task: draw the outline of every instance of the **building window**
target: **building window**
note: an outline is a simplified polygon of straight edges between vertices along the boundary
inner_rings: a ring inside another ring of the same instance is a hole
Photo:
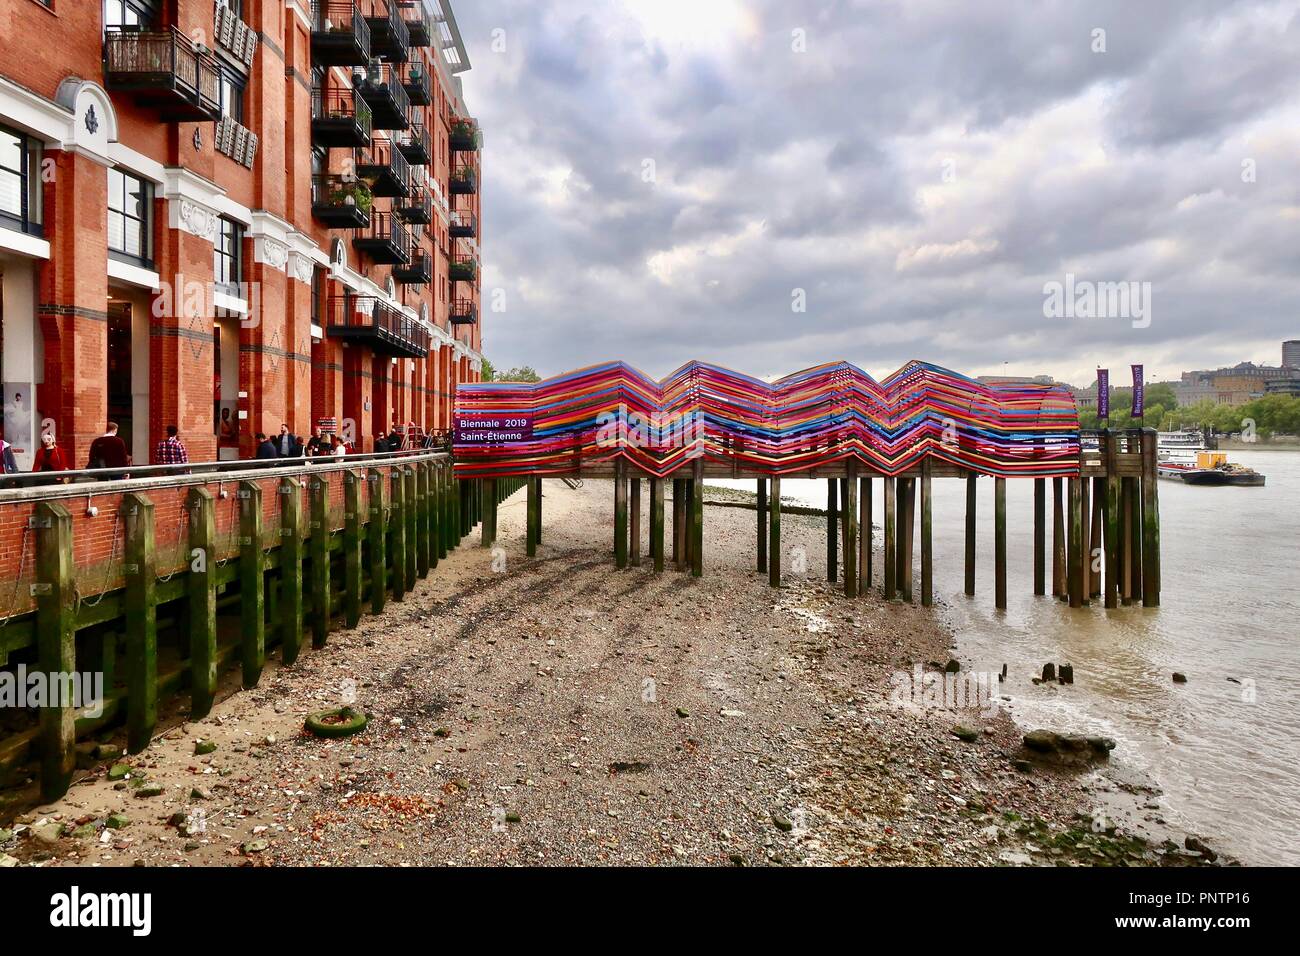
[[[313,323],[322,328],[326,325],[325,306],[325,292],[326,274],[324,269],[318,267],[313,270],[311,293],[312,298],[311,311]]]
[[[152,266],[151,230],[153,189],[152,184],[119,169],[108,169],[108,250],[113,258],[145,266]]]
[[[214,248],[214,281],[218,287],[226,287],[228,291],[242,282],[242,270],[241,255],[243,232],[243,227],[232,221],[224,218],[219,220],[219,227]]]
[[[157,22],[159,14],[159,0],[104,0],[104,24],[106,29],[137,28],[150,28]]]
[[[35,235],[41,235],[41,144],[28,136],[0,127],[0,226],[6,226]]]
[[[218,90],[221,116],[228,117],[243,126],[244,120],[244,101],[245,81],[243,77],[228,69],[222,68],[219,72]]]

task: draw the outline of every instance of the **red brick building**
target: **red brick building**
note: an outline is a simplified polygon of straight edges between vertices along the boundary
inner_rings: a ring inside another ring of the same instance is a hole
[[[0,302],[4,435],[25,471],[45,430],[80,468],[107,420],[117,421],[137,463],[147,461],[169,424],[178,424],[192,461],[252,456],[254,432],[278,433],[282,422],[303,436],[324,418],[363,452],[394,420],[436,430],[448,427],[454,385],[480,377],[479,272],[479,133],[462,98],[459,74],[470,67],[448,0],[0,0]]]

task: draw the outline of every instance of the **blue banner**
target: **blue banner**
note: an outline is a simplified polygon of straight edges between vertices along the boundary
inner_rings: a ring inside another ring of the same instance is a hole
[[[1097,414],[1099,419],[1106,421],[1109,417],[1110,392],[1109,383],[1109,369],[1097,369]]]
[[[1143,365],[1139,364],[1131,365],[1133,377],[1133,391],[1131,417],[1141,419],[1144,414],[1144,384]]]

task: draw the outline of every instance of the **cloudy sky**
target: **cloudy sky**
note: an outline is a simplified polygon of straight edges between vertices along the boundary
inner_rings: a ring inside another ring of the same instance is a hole
[[[969,373],[1049,374],[1086,385],[1097,367],[1143,362],[1156,377],[1248,359],[1277,365],[1282,338],[1300,338],[1300,0],[1025,0],[793,0],[462,0],[455,8],[474,69],[465,76],[466,96],[484,129],[484,352],[499,368],[530,363],[545,375],[608,359],[624,359],[659,377],[695,357],[766,377],[846,358],[880,376],[917,357]],[[1046,317],[1044,287],[1071,274],[1078,283],[1150,282],[1149,311],[1143,316]]]

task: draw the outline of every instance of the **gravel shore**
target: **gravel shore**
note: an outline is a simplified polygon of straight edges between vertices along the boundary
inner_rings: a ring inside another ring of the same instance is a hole
[[[778,593],[754,569],[754,512],[717,506],[706,511],[704,578],[643,567],[616,572],[611,553],[612,496],[606,481],[575,489],[546,482],[544,541],[535,560],[524,557],[524,494],[501,505],[498,550],[479,549],[475,534],[399,604],[286,667],[269,666],[258,689],[226,696],[202,722],[173,722],[144,755],[104,760],[55,805],[37,808],[0,833],[0,862],[118,866],[129,865],[1076,864],[1187,865],[1203,859],[1166,841],[1141,821],[1142,787],[1022,762],[1021,733],[997,707],[962,711],[897,702],[897,676],[941,670],[958,651],[931,611],[869,597],[850,601],[824,581],[824,524],[813,517],[786,516],[783,545],[807,554],[807,574],[790,573]],[[371,718],[366,732],[336,741],[318,739],[302,730],[306,714],[345,703],[353,696]],[[1097,805],[1099,789],[1135,793],[1129,804]]]

